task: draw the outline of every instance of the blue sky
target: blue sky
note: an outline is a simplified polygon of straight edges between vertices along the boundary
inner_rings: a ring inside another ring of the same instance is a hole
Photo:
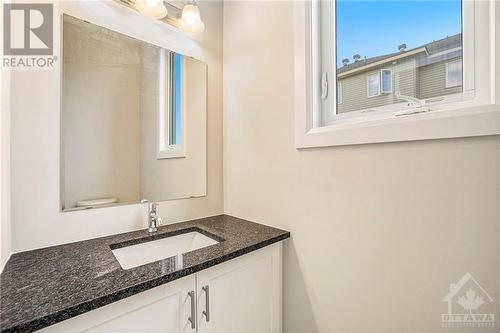
[[[352,56],[357,53],[366,58],[389,53],[397,52],[397,46],[405,42],[409,49],[461,32],[461,0],[414,1],[410,0],[378,1],[337,0],[337,63],[340,67],[342,59],[349,58],[352,62]]]
[[[182,118],[182,55],[177,53],[175,55],[176,59],[175,60],[175,64],[177,67],[175,71],[175,76],[176,87],[175,94],[176,92],[175,101],[176,101],[175,108],[175,121],[176,133],[175,131],[176,136],[175,140],[176,144],[180,144],[182,140],[182,121],[184,121]]]

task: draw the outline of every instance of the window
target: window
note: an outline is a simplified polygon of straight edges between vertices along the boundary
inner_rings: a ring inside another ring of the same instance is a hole
[[[384,93],[392,93],[392,80],[393,82],[392,74],[392,70],[386,69],[382,69],[381,72],[381,92]]]
[[[315,125],[321,127],[352,121],[373,118],[375,114],[387,117],[408,109],[408,99],[415,99],[423,101],[419,105],[441,104],[467,98],[459,77],[458,69],[462,64],[464,58],[463,41],[463,26],[470,26],[473,17],[463,17],[462,0],[443,1],[439,0],[424,1],[401,0],[389,1],[357,1],[339,0],[335,1],[323,1],[312,5],[313,35],[317,35],[317,43],[314,47],[312,61],[317,72],[312,79],[321,87],[325,87],[324,77],[329,79],[328,85],[332,88],[341,80],[345,83],[343,91],[344,102],[340,110],[334,100],[336,96],[324,96],[317,104]],[[473,94],[474,77],[470,74],[467,90],[468,95]],[[467,66],[472,74],[474,66],[472,57],[467,57],[473,62]],[[446,81],[447,89],[437,83]],[[394,98],[386,97],[393,93]],[[412,19],[407,20],[409,12]],[[444,66],[448,68],[445,75]],[[375,12],[380,15],[371,15]]]
[[[384,69],[379,72],[381,73],[376,73],[372,74],[367,77],[368,97],[372,97],[377,96],[381,94],[392,93],[392,70]]]
[[[445,69],[446,73],[445,86],[447,88],[458,87],[462,85],[462,61],[454,61],[446,63]]]
[[[183,76],[182,55],[161,48],[159,54],[160,59],[159,64],[160,68],[159,73],[159,101],[158,106],[157,159],[184,157],[185,153],[183,138],[183,106],[182,101],[183,91]]]
[[[495,70],[491,59],[496,57],[494,28],[496,22],[494,1],[467,0],[431,1],[403,0],[387,1],[312,0],[294,3],[296,141],[297,147],[309,147],[450,137],[483,135],[500,132],[498,115],[500,110],[486,109],[487,116],[471,109],[491,105],[495,87],[490,75]],[[337,94],[320,94],[325,91],[337,91]],[[446,124],[453,124],[452,128],[443,129]],[[479,123],[485,124],[483,129],[477,129]],[[468,118],[471,125],[462,124]],[[489,126],[494,119],[496,126]]]
[[[170,120],[168,124],[169,126],[169,145],[173,146],[183,143],[181,138],[182,132],[181,124],[182,98],[181,94],[182,92],[182,56],[176,53],[170,52],[170,63],[171,63],[169,76],[171,81],[170,83],[171,91],[166,94],[170,94],[171,100],[169,108],[169,114]]]
[[[367,77],[367,85],[368,97],[372,97],[380,95],[380,78],[379,73],[374,73],[376,74],[372,74]]]

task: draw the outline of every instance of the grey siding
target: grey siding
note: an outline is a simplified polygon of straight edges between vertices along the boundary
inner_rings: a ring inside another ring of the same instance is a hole
[[[417,71],[414,57],[398,61],[396,64],[388,64],[384,66],[380,66],[373,69],[340,79],[339,81],[342,85],[342,104],[338,105],[339,113],[343,113],[353,111],[378,107],[401,102],[395,98],[394,92],[399,90],[402,94],[416,97],[417,90]],[[367,90],[367,77],[374,73],[380,72],[381,69],[393,69],[393,93],[388,93],[373,97],[368,97]]]
[[[418,69],[419,77],[419,98],[424,99],[458,93],[462,92],[462,86],[459,86],[451,88],[445,88],[446,74],[446,63],[453,60],[447,60],[424,66],[423,66]]]
[[[338,79],[342,86],[342,103],[337,106],[340,113],[362,110],[403,102],[396,99],[394,93],[398,90],[404,95],[425,99],[463,92],[461,86],[449,88],[445,88],[446,72],[445,74],[446,63],[454,59],[444,60],[417,68],[416,60],[413,56],[412,58],[402,60],[395,64],[390,64],[352,75]],[[383,69],[393,69],[393,93],[383,94],[373,97],[368,97],[367,92],[367,77],[372,74],[378,72]],[[323,119],[328,122],[330,119]]]

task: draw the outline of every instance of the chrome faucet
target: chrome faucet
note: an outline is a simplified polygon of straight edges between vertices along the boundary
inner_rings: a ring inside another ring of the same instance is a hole
[[[143,203],[148,203],[148,231],[151,235],[157,232],[157,227],[162,224],[162,219],[158,216],[157,211],[158,203],[154,202],[147,202],[147,200],[142,200]]]

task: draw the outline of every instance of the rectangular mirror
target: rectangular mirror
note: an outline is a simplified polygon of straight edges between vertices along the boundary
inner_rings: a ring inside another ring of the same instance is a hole
[[[206,131],[207,65],[197,60],[67,15],[63,15],[63,49],[61,119],[61,205],[63,211],[103,207],[113,205],[138,203],[143,200],[159,201],[202,196],[206,195]]]

